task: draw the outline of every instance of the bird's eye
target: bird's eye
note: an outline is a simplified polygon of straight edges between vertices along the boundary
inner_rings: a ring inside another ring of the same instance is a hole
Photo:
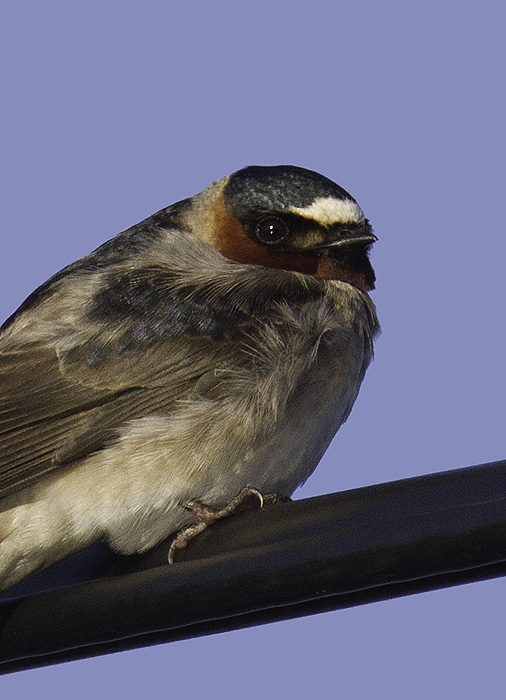
[[[288,235],[289,231],[287,224],[282,219],[275,217],[266,217],[258,222],[255,229],[256,236],[261,243],[270,244],[275,244],[281,241]]]

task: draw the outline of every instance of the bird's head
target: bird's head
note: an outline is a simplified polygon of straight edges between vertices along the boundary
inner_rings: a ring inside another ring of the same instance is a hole
[[[376,238],[368,221],[354,198],[334,182],[315,172],[295,166],[250,166],[216,182],[193,199],[187,220],[192,230],[226,257],[233,261],[301,272],[320,278],[349,282],[365,292],[374,288],[375,275],[368,258],[368,251]]]

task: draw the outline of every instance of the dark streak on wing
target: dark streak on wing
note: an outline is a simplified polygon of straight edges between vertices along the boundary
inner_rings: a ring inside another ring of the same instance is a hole
[[[165,338],[183,334],[202,334],[217,338],[234,326],[247,320],[247,315],[238,307],[221,298],[218,303],[203,291],[186,287],[182,290],[175,289],[178,276],[169,269],[161,266],[150,266],[136,270],[113,272],[108,275],[106,284],[96,297],[89,313],[90,320],[109,323],[122,318],[128,319],[128,326],[117,342],[124,352],[135,351],[157,338]]]
[[[168,229],[177,226],[179,214],[191,200],[187,199],[176,203],[167,208],[160,211],[114,237],[104,243],[91,253],[73,262],[52,276],[30,294],[18,308],[0,327],[0,333],[6,329],[23,313],[48,297],[59,282],[72,273],[80,270],[92,272],[103,268],[122,263],[136,255],[141,249],[145,248],[154,240],[160,236],[160,231],[164,228]]]

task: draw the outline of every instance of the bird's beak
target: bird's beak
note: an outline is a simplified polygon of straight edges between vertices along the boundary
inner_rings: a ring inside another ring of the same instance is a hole
[[[372,244],[378,240],[377,236],[370,232],[365,233],[362,231],[345,231],[336,239],[329,242],[320,244],[318,247],[319,250],[332,250],[338,248],[349,246],[362,246],[364,247]]]

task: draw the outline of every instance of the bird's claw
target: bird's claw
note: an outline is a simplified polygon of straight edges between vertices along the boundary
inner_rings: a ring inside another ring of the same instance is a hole
[[[183,528],[175,535],[168,552],[168,563],[173,564],[176,550],[185,548],[189,542],[209,526],[219,520],[234,514],[242,510],[246,502],[253,496],[257,498],[262,509],[265,504],[273,504],[283,502],[291,499],[276,493],[272,493],[264,495],[257,489],[246,485],[236,497],[223,507],[219,508],[205,503],[198,499],[193,499],[184,504],[184,508],[196,518],[195,522]]]

